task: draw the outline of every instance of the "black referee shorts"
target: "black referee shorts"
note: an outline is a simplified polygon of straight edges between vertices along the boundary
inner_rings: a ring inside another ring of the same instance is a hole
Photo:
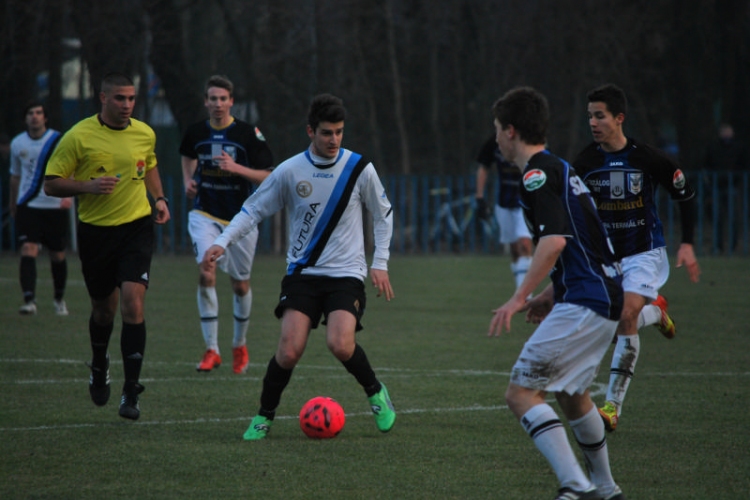
[[[150,269],[154,246],[154,230],[151,215],[131,222],[116,226],[97,226],[80,222],[78,228],[78,245],[83,274],[89,295],[94,300],[107,298],[123,282],[135,282],[148,286]]]

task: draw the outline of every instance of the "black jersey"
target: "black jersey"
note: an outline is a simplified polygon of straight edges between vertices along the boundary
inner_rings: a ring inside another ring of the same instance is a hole
[[[619,320],[623,303],[622,274],[605,230],[588,189],[568,163],[546,151],[533,155],[524,170],[521,193],[521,204],[533,235],[535,244],[544,236],[562,236],[566,238],[566,244],[551,273],[555,302],[568,302],[586,307],[608,319]]]
[[[208,120],[191,125],[187,130],[179,149],[181,155],[198,160],[193,179],[198,183],[198,191],[192,207],[223,221],[229,221],[238,212],[249,195],[253,193],[256,187],[252,182],[244,178],[221,170],[212,160],[223,151],[230,155],[236,163],[250,168],[262,170],[272,167],[272,154],[259,129],[243,121],[235,119],[233,123],[226,128],[219,130],[212,128]]]
[[[626,147],[616,152],[606,152],[596,143],[592,143],[583,150],[574,161],[573,166],[586,184],[596,202],[600,216],[612,240],[618,259],[665,246],[662,224],[658,216],[655,197],[658,185],[666,189],[673,200],[684,201],[694,197],[694,192],[676,162],[660,150],[629,138]]]
[[[497,169],[499,177],[498,183],[497,204],[503,208],[519,208],[519,199],[521,172],[519,168],[505,160],[500,151],[493,134],[493,136],[484,143],[477,158],[477,162],[489,168],[495,165]]]

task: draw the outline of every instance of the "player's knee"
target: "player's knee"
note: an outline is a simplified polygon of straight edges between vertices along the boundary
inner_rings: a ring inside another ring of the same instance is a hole
[[[241,281],[233,280],[232,285],[233,293],[238,296],[243,297],[247,294],[250,288],[249,281]]]
[[[210,270],[203,267],[205,266],[200,266],[200,271],[199,280],[200,286],[207,287],[214,287],[216,279],[215,278],[215,265]]]
[[[343,362],[349,360],[354,353],[354,344],[347,342],[343,342],[333,339],[327,339],[327,346],[329,350],[338,360]]]
[[[288,370],[294,368],[299,361],[301,357],[302,353],[294,349],[284,348],[280,348],[277,350],[276,357],[277,363],[283,368]]]

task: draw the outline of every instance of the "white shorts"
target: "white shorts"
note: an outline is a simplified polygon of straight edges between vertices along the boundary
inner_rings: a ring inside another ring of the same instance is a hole
[[[589,387],[597,375],[601,361],[612,341],[617,325],[617,321],[609,320],[582,306],[566,303],[560,303],[555,305],[551,311],[526,342],[512,370],[510,380],[514,384],[530,389],[551,392],[565,392],[571,395],[576,393],[581,394]]]
[[[258,238],[258,229],[256,226],[247,236],[228,247],[223,257],[218,262],[219,268],[236,280],[245,281],[250,279]],[[225,229],[227,225],[194,210],[188,213],[188,230],[193,243],[193,248],[197,263],[201,262],[205,253],[215,240]]]
[[[663,287],[667,281],[670,271],[668,258],[665,246],[656,249],[623,258],[621,262],[623,273],[623,291],[630,292],[638,294],[652,300],[656,299],[658,295],[659,289]]]
[[[503,208],[496,204],[494,208],[496,220],[499,226],[499,243],[506,244],[514,243],[522,238],[532,238],[527,225],[521,208]]]

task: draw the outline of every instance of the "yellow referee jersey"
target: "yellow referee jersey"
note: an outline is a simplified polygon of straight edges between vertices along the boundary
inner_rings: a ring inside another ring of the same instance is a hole
[[[95,115],[79,122],[62,137],[47,165],[46,175],[85,181],[104,176],[115,176],[120,179],[110,195],[78,194],[78,217],[83,222],[100,226],[117,226],[150,215],[151,211],[144,180],[147,171],[156,167],[155,144],[155,132],[145,123],[131,118],[129,127],[121,130],[113,129],[105,125]]]

